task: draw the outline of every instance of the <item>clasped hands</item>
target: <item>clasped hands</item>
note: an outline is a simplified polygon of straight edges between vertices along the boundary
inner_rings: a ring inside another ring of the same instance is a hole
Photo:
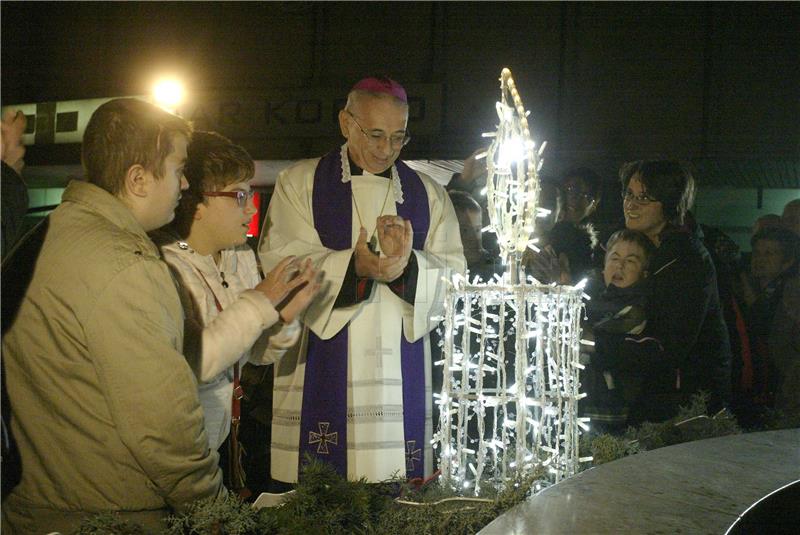
[[[355,248],[355,269],[357,277],[373,279],[380,282],[391,282],[401,276],[407,266],[411,254],[413,239],[413,231],[411,222],[399,216],[387,215],[376,218],[376,229],[380,251],[379,255],[369,249],[367,241],[367,230],[362,227]]]

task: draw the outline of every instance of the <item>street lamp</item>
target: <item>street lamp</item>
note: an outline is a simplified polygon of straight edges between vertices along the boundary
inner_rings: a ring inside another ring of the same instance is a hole
[[[184,88],[182,83],[176,79],[172,78],[165,78],[156,83],[153,90],[153,95],[155,104],[172,113],[176,113],[178,106],[182,103],[184,96]]]

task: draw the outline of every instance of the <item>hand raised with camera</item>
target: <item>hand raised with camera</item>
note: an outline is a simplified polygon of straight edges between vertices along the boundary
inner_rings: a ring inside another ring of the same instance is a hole
[[[527,274],[531,275],[540,282],[547,284],[554,282],[558,284],[570,284],[569,265],[569,261],[564,253],[556,254],[551,245],[549,245],[537,252],[535,252],[530,249],[526,249],[522,261],[525,266]]]
[[[383,257],[371,251],[368,246],[367,241],[367,231],[362,227],[356,244],[354,253],[355,261],[355,269],[357,277],[374,279],[380,282],[389,282],[398,278],[403,272],[408,260],[407,256],[404,261],[402,256]]]
[[[478,163],[478,156],[485,157],[487,151],[487,147],[481,147],[473,152],[464,162],[464,166],[460,178],[461,184],[468,187],[471,187],[479,177],[485,175],[487,171],[485,162]]]
[[[307,259],[302,266],[302,270],[295,278],[298,282],[299,290],[295,291],[289,298],[287,303],[281,308],[279,313],[283,322],[288,323],[292,322],[296,317],[306,309],[320,291],[323,280],[323,272],[315,269],[310,259]]]
[[[293,290],[304,282],[295,276],[299,270],[299,263],[294,255],[285,258],[274,268],[270,272],[266,274],[265,278],[254,288],[264,294],[276,308],[290,293]]]

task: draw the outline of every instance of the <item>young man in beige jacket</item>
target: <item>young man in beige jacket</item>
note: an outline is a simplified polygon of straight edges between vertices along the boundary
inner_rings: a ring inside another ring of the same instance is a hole
[[[117,99],[100,106],[88,123],[83,140],[82,158],[87,181],[73,181],[65,190],[61,204],[50,216],[30,282],[14,319],[1,344],[12,413],[12,429],[22,457],[22,480],[2,505],[2,533],[72,532],[83,519],[111,509],[127,519],[157,530],[170,509],[180,510],[197,499],[224,495],[217,453],[209,449],[194,377],[182,354],[183,314],[174,282],[147,233],[171,221],[182,190],[187,187],[183,172],[191,130],[187,122],[145,102],[133,99]]]

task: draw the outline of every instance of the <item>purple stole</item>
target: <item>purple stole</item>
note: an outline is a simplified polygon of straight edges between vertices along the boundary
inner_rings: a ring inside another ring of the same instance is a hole
[[[300,466],[304,464],[305,454],[309,454],[333,465],[340,475],[347,478],[347,417],[348,325],[328,340],[322,340],[309,330],[300,430]],[[342,183],[341,150],[337,149],[322,157],[315,172],[312,200],[314,225],[322,244],[329,249],[340,250],[352,248],[352,195],[351,182]],[[423,477],[425,427],[425,376],[423,339],[411,344],[401,335],[401,361],[405,444],[407,477]],[[411,221],[414,230],[413,249],[423,250],[430,223],[429,205],[426,190],[419,176],[399,159],[395,164],[401,181],[404,198],[404,204],[396,204],[397,214]],[[363,355],[353,354],[355,366],[363,362]]]

